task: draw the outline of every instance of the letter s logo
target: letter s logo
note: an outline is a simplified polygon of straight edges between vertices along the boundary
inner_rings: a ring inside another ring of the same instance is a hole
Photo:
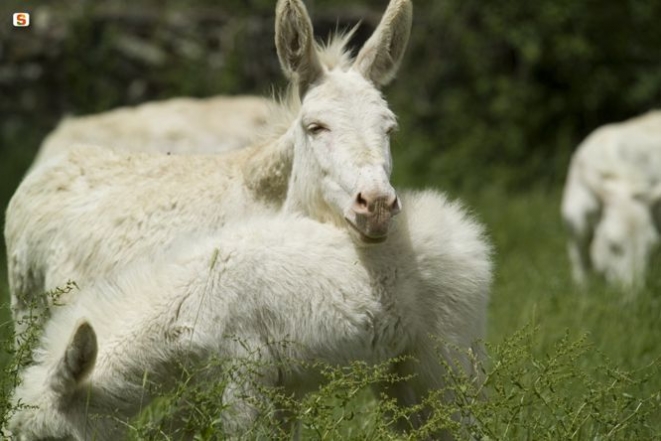
[[[13,25],[16,27],[26,27],[30,25],[30,14],[26,12],[19,12],[13,14]]]

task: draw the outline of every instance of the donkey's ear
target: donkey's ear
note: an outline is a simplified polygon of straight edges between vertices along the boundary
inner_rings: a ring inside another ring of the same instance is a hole
[[[276,47],[281,66],[288,78],[298,84],[300,96],[304,95],[308,87],[323,74],[323,69],[315,50],[312,24],[304,4],[299,0],[278,0],[276,7],[275,38]]]
[[[97,343],[96,333],[88,322],[82,321],[78,326],[67,346],[65,352],[59,361],[51,378],[50,383],[51,388],[63,398],[69,397],[76,389],[89,375],[92,371],[94,367],[98,350]]]
[[[354,66],[364,77],[370,80],[379,87],[388,84],[395,76],[405,52],[410,34],[412,22],[412,4],[410,0],[391,0],[377,28],[360,51],[356,59]]]

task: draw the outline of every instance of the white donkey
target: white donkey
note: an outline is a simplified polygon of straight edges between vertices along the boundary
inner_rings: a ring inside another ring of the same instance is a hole
[[[562,201],[562,215],[570,234],[568,247],[574,280],[583,284],[590,269],[604,276],[608,281],[626,288],[637,288],[644,280],[650,255],[659,244],[661,227],[661,111],[654,111],[625,122],[605,125],[594,131],[578,148],[572,158]]]
[[[179,154],[208,154],[237,149],[250,145],[265,126],[273,101],[255,96],[218,96],[209,99],[178,98],[147,103],[132,107],[124,107],[97,114],[65,119],[45,138],[34,161],[35,165],[68,150],[73,144],[89,144],[136,152]]]
[[[393,367],[397,375],[414,377],[383,389],[402,405],[418,404],[431,391],[443,388],[448,365],[465,370],[475,381],[480,382],[471,353],[480,361],[491,275],[490,250],[481,227],[456,203],[448,202],[442,195],[430,191],[403,195],[404,214],[397,218],[389,241],[377,247],[356,243],[344,229],[295,216],[253,218],[215,233],[182,239],[155,261],[145,261],[85,288],[69,305],[56,308],[44,332],[34,363],[22,373],[22,382],[13,395],[13,403],[22,405],[10,419],[9,430],[21,441],[71,437],[76,440],[119,440],[127,433],[127,422],[152,401],[154,390],[164,393],[180,378],[182,366],[193,373],[212,358],[260,361],[256,376],[232,379],[220,400],[229,407],[223,422],[229,435],[245,433],[258,413],[246,400],[257,397],[256,384],[280,387],[297,396],[317,388],[321,377],[299,362],[324,362],[340,366],[359,360],[377,364],[399,355],[413,356]],[[420,426],[424,412],[400,427]],[[204,381],[222,381],[211,371]],[[450,435],[441,430],[436,436],[444,439]]]
[[[8,257],[8,270],[14,318],[19,323],[35,300],[46,301],[42,293],[73,279],[82,287],[89,278],[100,276],[186,231],[214,229],[252,215],[281,209],[349,229],[357,240],[376,242],[386,240],[391,219],[399,210],[399,201],[389,181],[391,162],[389,136],[397,124],[378,88],[392,80],[405,50],[411,26],[412,5],[409,0],[391,0],[379,26],[353,61],[344,49],[347,38],[338,38],[326,48],[315,49],[310,19],[301,0],[278,0],[276,14],[276,44],[281,64],[299,90],[292,98],[287,120],[279,134],[261,145],[214,156],[180,156],[124,154],[87,146],[72,149],[34,169],[20,185],[7,208],[5,234]]]

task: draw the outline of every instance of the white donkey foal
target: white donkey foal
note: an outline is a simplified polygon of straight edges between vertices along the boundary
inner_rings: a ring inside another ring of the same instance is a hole
[[[289,217],[253,219],[210,235],[182,241],[156,262],[144,262],[86,288],[68,305],[57,308],[46,327],[34,364],[25,370],[12,402],[23,404],[11,418],[9,429],[21,441],[69,437],[78,440],[118,440],[126,433],[127,421],[153,400],[149,388],[166,389],[179,378],[181,365],[194,371],[213,357],[232,360],[247,358],[267,363],[257,377],[239,379],[227,387],[221,401],[230,407],[224,423],[229,434],[239,435],[249,428],[257,415],[242,394],[257,395],[248,385],[261,382],[297,395],[317,388],[320,378],[317,373],[301,367],[300,361],[345,365],[357,359],[376,364],[403,354],[417,358],[395,366],[396,373],[415,377],[385,389],[403,405],[418,404],[427,393],[442,387],[447,370],[441,360],[468,371],[478,381],[478,372],[471,372],[470,349],[480,358],[491,274],[490,249],[483,236],[482,228],[456,204],[433,192],[404,195],[405,214],[397,218],[389,241],[379,246],[363,245],[352,240],[345,230],[303,218]],[[448,344],[438,355],[436,338]],[[422,421],[414,418],[410,424],[419,425]]]
[[[626,288],[637,288],[644,280],[651,253],[659,246],[661,226],[661,111],[655,111],[624,122],[603,126],[593,132],[577,149],[572,158],[562,201],[562,215],[570,234],[568,247],[574,280],[583,284],[589,271],[593,270],[611,282]]]
[[[270,111],[273,104],[271,100],[254,96],[219,96],[205,99],[180,98],[151,102],[132,107],[124,107],[97,114],[63,119],[53,132],[46,137],[34,161],[35,165],[66,151],[74,144],[95,145],[136,152],[175,154],[208,154],[237,149],[250,145],[255,139],[257,133],[264,129]]]
[[[82,287],[91,277],[99,277],[187,231],[215,229],[252,215],[283,209],[351,230],[357,241],[376,242],[386,240],[391,219],[399,210],[399,201],[389,181],[391,162],[389,135],[397,124],[378,88],[392,79],[403,55],[410,31],[412,10],[410,0],[392,0],[375,32],[353,61],[344,48],[347,38],[337,39],[325,48],[315,48],[310,20],[301,0],[279,0],[276,9],[276,45],[282,66],[299,90],[292,98],[281,132],[261,145],[213,156],[179,156],[124,154],[87,146],[69,149],[66,154],[43,163],[24,179],[7,207],[5,233],[8,257],[8,270],[14,319],[20,324],[31,303],[49,301],[42,293],[73,279]]]

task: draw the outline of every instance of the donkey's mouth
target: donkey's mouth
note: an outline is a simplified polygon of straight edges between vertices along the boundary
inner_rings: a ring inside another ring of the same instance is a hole
[[[362,242],[368,244],[375,244],[382,243],[386,241],[388,237],[387,230],[385,233],[376,235],[368,235],[363,231],[349,219],[345,218],[346,221],[358,235],[361,241]]]
[[[360,237],[362,241],[363,242],[369,244],[377,244],[385,242],[387,240],[388,236],[374,237],[370,237],[360,233]]]

